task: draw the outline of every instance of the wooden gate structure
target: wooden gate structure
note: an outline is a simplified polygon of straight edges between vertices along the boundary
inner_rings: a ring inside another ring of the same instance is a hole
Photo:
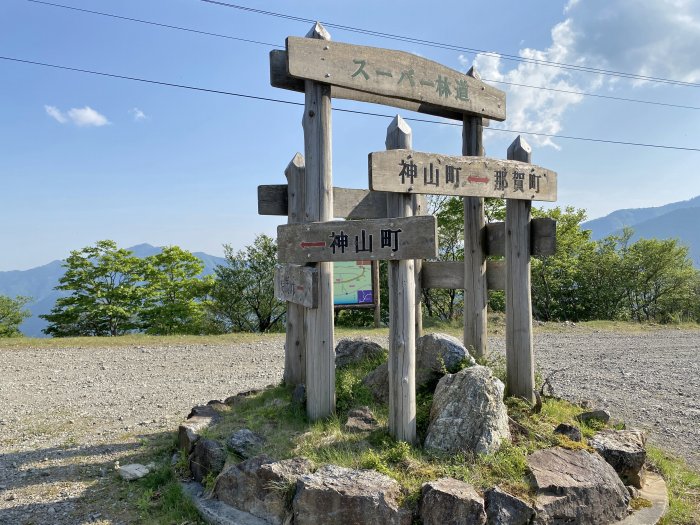
[[[531,200],[556,200],[556,173],[531,164],[530,147],[519,137],[508,150],[508,161],[483,157],[482,136],[484,119],[506,120],[505,93],[483,83],[473,69],[464,74],[424,58],[404,52],[332,42],[327,31],[317,22],[305,38],[287,37],[285,49],[270,52],[270,74],[272,86],[306,93],[303,118],[304,156],[296,154],[285,171],[289,184],[258,187],[259,214],[288,216],[288,224],[277,227],[279,265],[275,278],[276,295],[288,303],[284,382],[306,385],[308,417],[314,421],[328,416],[335,411],[335,372],[332,261],[389,260],[390,323],[389,356],[389,431],[396,439],[413,443],[416,439],[415,414],[415,340],[420,331],[420,292],[422,288],[464,288],[464,344],[476,357],[485,354],[487,337],[486,310],[488,287],[506,290],[508,393],[532,401],[534,382],[530,286],[530,255],[554,253],[554,222],[530,219]],[[462,157],[412,151],[410,127],[397,115],[387,131],[386,151],[369,154],[369,191],[332,187],[331,130],[331,98],[341,98],[387,105],[464,122]],[[421,194],[453,195],[465,198],[465,262],[421,262],[438,256],[436,218],[423,212]],[[506,223],[485,224],[483,197],[506,198]],[[505,255],[505,263],[486,264],[488,255]],[[334,216],[350,220],[331,221]]]

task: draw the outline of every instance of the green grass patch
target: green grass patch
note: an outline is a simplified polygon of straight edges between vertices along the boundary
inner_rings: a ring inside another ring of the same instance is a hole
[[[669,494],[669,510],[659,523],[662,525],[697,525],[700,518],[700,473],[691,469],[684,460],[673,456],[654,446],[647,445],[648,462],[654,470],[660,473],[666,482]]]

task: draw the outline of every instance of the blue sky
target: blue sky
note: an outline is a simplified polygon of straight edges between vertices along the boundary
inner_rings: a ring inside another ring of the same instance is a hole
[[[109,237],[124,247],[146,242],[221,255],[224,242],[241,249],[260,233],[273,234],[281,218],[257,216],[256,185],[284,183],[283,168],[303,146],[300,107],[101,77],[0,60],[2,108],[0,115],[0,270],[26,269],[67,256],[70,251]],[[240,0],[241,5],[361,28],[500,53],[698,83],[700,78],[700,2],[676,0],[648,2],[644,0],[515,2],[404,2],[399,3],[303,1],[267,2]],[[0,52],[2,56],[299,102],[303,95],[270,87],[267,58],[271,47],[129,22],[18,0],[0,2]],[[700,195],[699,152],[658,149],[526,136],[533,148],[533,162],[559,172],[559,204],[586,208],[591,219],[619,208],[655,206]],[[575,136],[698,148],[699,110],[639,104],[495,84],[507,93],[508,119],[495,127]],[[700,88],[583,73],[330,29],[333,40],[410,51],[465,72],[474,63],[485,79],[612,96],[700,107]],[[287,35],[304,36],[311,24],[232,9],[195,0],[56,0],[61,4],[281,45]],[[346,187],[367,188],[367,153],[383,149],[388,119],[335,112],[333,116],[333,183]],[[462,152],[459,127],[413,122],[414,149],[449,154]],[[486,155],[502,159],[515,135],[491,130],[485,136]],[[401,110],[337,100],[333,106],[407,117],[421,116]]]

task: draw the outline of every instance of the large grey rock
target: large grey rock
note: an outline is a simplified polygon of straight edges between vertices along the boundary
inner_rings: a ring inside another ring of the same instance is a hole
[[[484,499],[488,525],[526,525],[530,524],[535,515],[535,511],[531,506],[521,499],[502,490],[497,486],[484,491]]]
[[[212,525],[270,525],[267,521],[228,505],[221,501],[206,497],[204,488],[200,483],[194,482],[181,483],[184,494],[190,498],[206,523]]]
[[[487,454],[496,451],[503,440],[510,439],[507,410],[503,401],[504,385],[500,380],[494,377],[491,370],[485,366],[476,365],[454,374],[445,375],[438,384],[434,395],[430,413],[430,422],[425,443],[426,448],[452,453],[463,451],[469,451],[479,454]]]
[[[264,443],[264,438],[258,434],[248,429],[242,429],[233,433],[227,440],[227,445],[238,455],[245,459],[251,457],[257,453]]]
[[[597,454],[581,450],[574,451],[556,447],[535,452],[528,457],[527,462],[533,477],[537,494],[535,507],[537,514],[534,523],[538,525],[573,523],[580,525],[604,525],[626,517],[629,498],[627,490],[612,467]]]
[[[554,430],[554,434],[559,434],[565,436],[571,440],[575,442],[580,442],[582,439],[582,434],[579,428],[573,425],[568,424],[564,423],[560,423]]]
[[[335,349],[335,363],[337,368],[347,366],[367,359],[380,357],[385,353],[381,346],[365,337],[352,339],[341,339],[338,343]]]
[[[313,464],[305,458],[297,458],[280,461],[273,461],[264,454],[234,465],[228,465],[217,478],[214,487],[214,494],[220,501],[260,518],[273,525],[281,525],[291,518],[291,510],[287,506],[288,498],[297,480],[301,475],[310,473]]]
[[[475,361],[464,346],[461,341],[454,337],[443,333],[431,333],[418,338],[416,342],[416,387],[424,386],[440,378],[446,373],[456,373],[464,362],[469,366],[475,365]]]
[[[302,476],[298,479],[296,493],[293,501],[294,521],[296,525],[410,525],[412,517],[408,510],[400,508],[397,501],[400,494],[400,487],[396,481],[373,470],[355,470],[327,464],[312,474]]]
[[[646,439],[645,434],[640,430],[620,430],[606,429],[595,434],[588,442],[589,446],[593,447],[616,471],[624,483],[642,489],[643,481],[643,469],[646,459],[645,443]]]
[[[605,410],[600,409],[596,410],[584,412],[578,415],[577,418],[579,420],[586,423],[594,420],[604,423],[608,423],[610,420],[610,413]]]
[[[369,407],[364,406],[359,408],[350,410],[348,413],[348,418],[345,424],[345,429],[352,432],[363,432],[376,430],[379,427],[378,422],[371,411]]]
[[[199,439],[201,431],[209,427],[215,422],[215,418],[200,416],[195,416],[181,423],[178,430],[178,447],[188,455],[190,454],[197,440]]]
[[[474,487],[465,482],[450,478],[442,478],[435,481],[424,483],[421,489],[420,514],[423,525],[445,525],[449,524],[472,525],[482,525],[486,523],[486,516],[483,499],[479,496]]]
[[[464,362],[469,366],[475,365],[475,361],[458,339],[446,334],[432,333],[420,337],[416,342],[416,389],[419,390],[431,385],[446,373],[456,372]],[[384,362],[364,378],[363,382],[371,391],[376,401],[383,403],[388,403],[389,393],[388,364]]]
[[[210,474],[218,474],[224,466],[226,459],[226,452],[224,446],[217,441],[210,439],[200,438],[195,444],[192,452],[189,457],[190,469],[192,476],[196,481],[200,482]]]
[[[127,481],[133,481],[139,479],[148,475],[150,471],[149,468],[141,464],[127,464],[129,465],[119,466],[118,473],[121,478]]]

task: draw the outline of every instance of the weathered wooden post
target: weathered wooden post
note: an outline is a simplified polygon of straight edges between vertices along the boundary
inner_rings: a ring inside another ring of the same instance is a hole
[[[284,380],[285,384],[293,386],[305,382],[306,351],[304,331],[305,316],[306,308],[302,305],[287,301],[286,328],[285,357]],[[288,224],[302,223],[304,217],[305,165],[303,156],[298,152],[285,169],[285,173],[288,183]]]
[[[396,440],[414,443],[416,439],[415,354],[416,326],[414,261],[409,259],[389,261],[389,300],[390,316],[389,355],[388,369],[389,377],[389,432]],[[386,149],[412,149],[412,130],[398,114],[387,129]],[[387,195],[387,217],[413,217],[414,200],[412,195],[405,193],[393,193]]]
[[[416,339],[423,335],[422,308],[422,287],[421,283],[422,279],[422,259],[416,259],[414,262],[415,286],[415,335]],[[425,199],[424,195],[414,194],[412,196],[412,214],[415,216],[424,215],[426,208]]]
[[[306,372],[307,416],[313,421],[329,416],[335,411],[335,366],[334,343],[333,268],[331,262],[318,262],[319,283],[318,308],[307,311],[305,320],[306,332]],[[305,187],[305,222],[329,221],[333,215],[332,161],[331,148],[331,85],[305,79],[305,103],[303,120],[306,168]],[[316,23],[306,36],[313,39],[330,40],[330,35],[320,23]]]
[[[486,353],[487,339],[487,289],[486,268],[484,199],[480,197],[469,196],[464,198],[464,240],[465,244],[464,253],[464,306],[463,310],[464,324],[464,346],[476,357],[481,357]],[[465,115],[463,121],[463,139],[462,154],[466,156],[483,156],[483,127],[482,116]],[[480,77],[473,66],[466,74],[480,81]]]
[[[507,369],[507,391],[509,395],[534,403],[534,361],[532,337],[532,313],[531,300],[530,243],[531,200],[506,199],[506,235],[505,250],[506,272],[506,347]],[[531,163],[531,147],[519,135],[507,150],[507,159]],[[512,182],[524,189],[525,185],[533,186],[532,181],[525,181],[526,173],[514,171]]]

